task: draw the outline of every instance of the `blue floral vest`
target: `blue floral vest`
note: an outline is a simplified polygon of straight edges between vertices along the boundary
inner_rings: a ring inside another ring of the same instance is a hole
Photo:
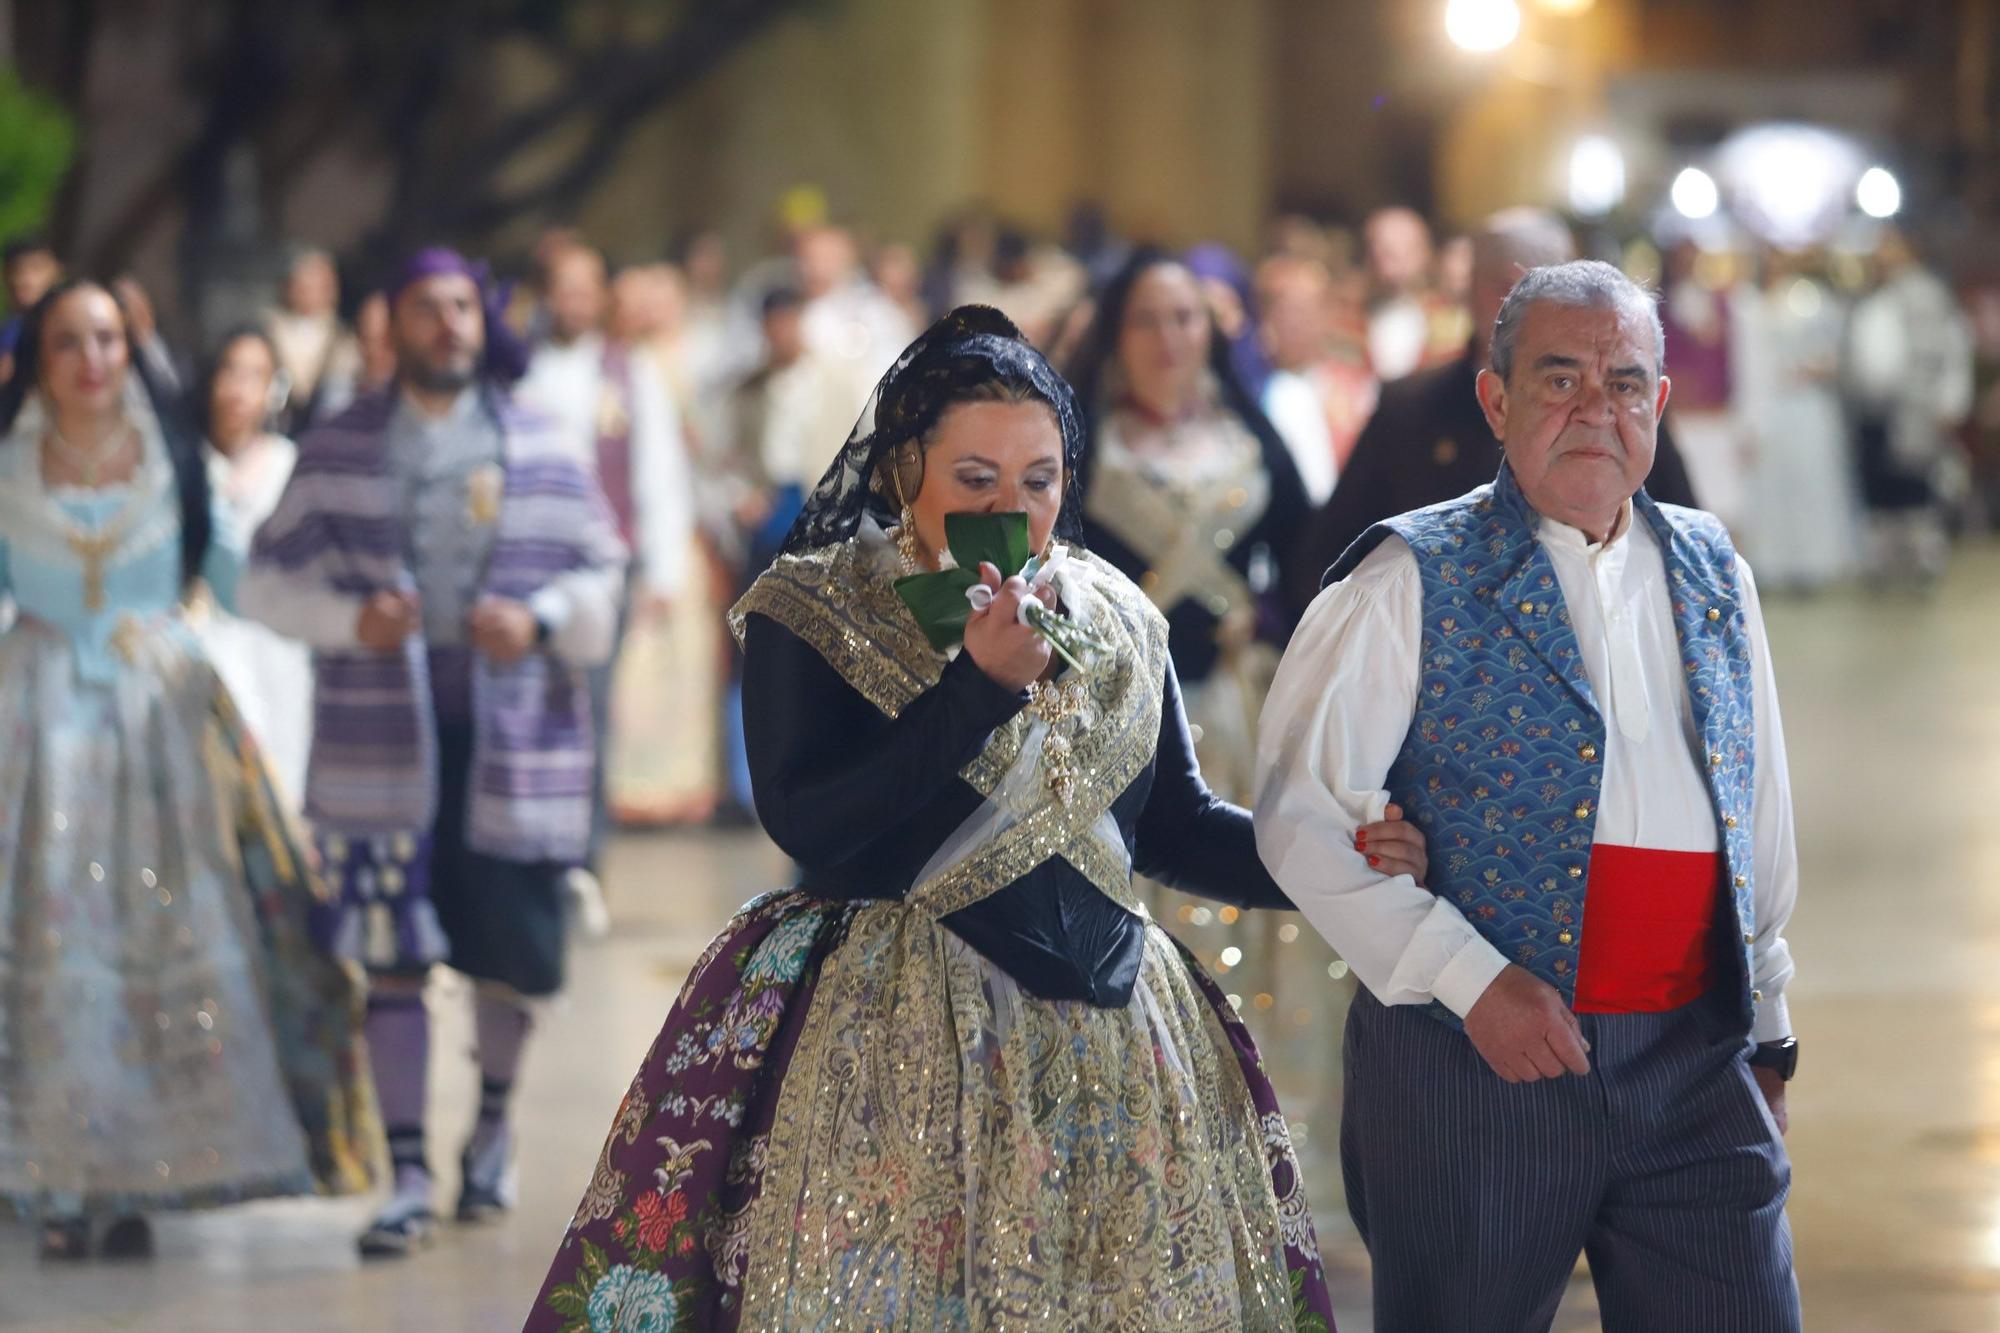
[[[1401,537],[1415,554],[1422,582],[1421,678],[1415,717],[1387,783],[1393,798],[1419,823],[1429,843],[1431,891],[1450,900],[1497,950],[1573,999],[1606,734],[1552,563],[1536,535],[1540,520],[1505,464],[1496,481],[1457,499],[1390,519],[1370,529],[1336,562],[1327,580],[1342,578],[1389,533]],[[1735,552],[1719,520],[1698,510],[1656,504],[1641,490],[1633,503],[1662,546],[1678,639],[1735,905],[1744,1025],[1752,1019],[1750,944],[1753,932],[1753,693],[1750,642],[1737,584]],[[1432,1013],[1456,1024],[1448,1009],[1433,1002]]]

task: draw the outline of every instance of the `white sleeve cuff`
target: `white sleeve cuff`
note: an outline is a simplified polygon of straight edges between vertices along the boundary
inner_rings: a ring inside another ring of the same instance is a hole
[[[1485,938],[1473,932],[1468,940],[1440,969],[1431,987],[1433,996],[1462,1020],[1491,983],[1507,965],[1507,959]]]
[[[571,666],[588,667],[605,664],[613,654],[622,579],[615,571],[588,569],[571,571],[531,594],[526,604],[537,619],[549,626],[548,652]]]
[[[1756,1008],[1751,1034],[1753,1041],[1760,1043],[1782,1040],[1793,1035],[1789,1017],[1787,1001],[1782,994],[1767,996]]]

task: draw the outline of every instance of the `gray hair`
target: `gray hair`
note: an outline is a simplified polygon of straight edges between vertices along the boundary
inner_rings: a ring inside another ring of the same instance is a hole
[[[1658,310],[1657,296],[1616,267],[1600,260],[1576,260],[1531,269],[1515,284],[1503,303],[1495,321],[1490,354],[1491,369],[1504,381],[1509,379],[1520,327],[1533,303],[1546,303],[1569,308],[1611,309],[1642,318],[1651,328],[1655,356],[1654,373],[1656,377],[1664,367],[1664,332]]]

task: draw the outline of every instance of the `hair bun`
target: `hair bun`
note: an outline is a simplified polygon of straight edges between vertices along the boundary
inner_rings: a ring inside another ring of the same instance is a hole
[[[1017,326],[1001,311],[991,306],[980,304],[965,304],[957,307],[941,318],[931,331],[931,335],[944,337],[954,341],[981,335],[1002,337],[1018,341],[1025,341]]]

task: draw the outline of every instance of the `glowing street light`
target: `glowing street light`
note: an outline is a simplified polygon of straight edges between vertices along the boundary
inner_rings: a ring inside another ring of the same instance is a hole
[[[1615,143],[1600,134],[1578,139],[1571,152],[1568,170],[1568,194],[1572,209],[1579,214],[1598,217],[1607,214],[1623,200],[1626,187],[1626,175],[1623,154]]]
[[[1873,166],[1863,173],[1857,184],[1855,194],[1857,204],[1869,217],[1886,220],[1899,212],[1902,202],[1902,192],[1898,180],[1890,171],[1880,166]]]
[[[1691,166],[1683,169],[1675,178],[1670,188],[1670,199],[1677,212],[1691,220],[1704,219],[1713,215],[1719,204],[1719,193],[1715,182],[1705,171]]]
[[[1522,16],[1515,0],[1448,0],[1444,17],[1446,32],[1452,41],[1465,50],[1481,53],[1497,51],[1509,45],[1518,35]]]

